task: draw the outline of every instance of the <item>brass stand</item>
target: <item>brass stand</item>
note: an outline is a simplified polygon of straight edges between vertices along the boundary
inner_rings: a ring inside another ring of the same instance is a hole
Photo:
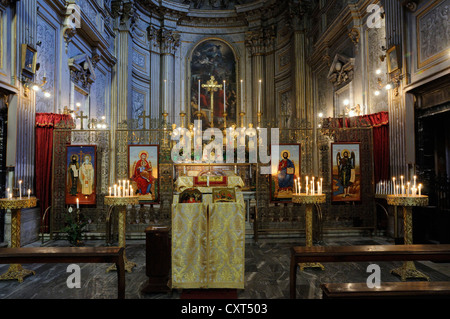
[[[294,194],[292,198],[293,203],[304,204],[305,206],[305,227],[306,247],[313,247],[312,230],[312,224],[313,218],[312,213],[314,205],[324,203],[326,200],[326,194],[318,195]],[[299,264],[301,272],[306,268],[320,268],[323,270],[325,269],[323,265],[319,263],[305,263]]]
[[[119,208],[118,228],[119,236],[119,247],[123,247],[125,251],[125,245],[126,225],[126,209],[127,205],[135,205],[139,204],[138,196],[119,197],[109,196],[105,196],[105,205],[117,207]],[[133,262],[128,261],[124,252],[124,256],[125,270],[130,273],[131,273],[133,267],[137,266],[137,264]],[[109,267],[106,272],[113,270],[117,270],[115,264]]]
[[[21,209],[26,208],[31,208],[37,206],[37,201],[36,197],[30,197],[30,199],[23,197],[21,199],[17,198],[7,199],[0,199],[0,209],[11,209],[11,248],[20,248],[21,234]],[[7,272],[0,276],[0,280],[17,280],[22,284],[24,278],[30,275],[35,275],[35,271],[27,270],[23,268],[21,264],[11,264]]]
[[[428,205],[428,196],[409,196],[387,195],[387,204],[394,206],[399,206],[403,208],[404,224],[404,244],[409,245],[413,244],[413,237],[412,214],[412,207],[424,206]],[[401,267],[391,270],[391,273],[400,276],[402,281],[406,281],[406,279],[411,278],[424,278],[429,281],[430,279],[428,276],[418,271],[415,266],[413,261],[405,261]]]

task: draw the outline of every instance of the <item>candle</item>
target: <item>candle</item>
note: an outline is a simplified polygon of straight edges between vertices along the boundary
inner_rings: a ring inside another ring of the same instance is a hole
[[[407,182],[406,193],[407,196],[411,195],[410,194],[410,190],[411,192],[410,187],[410,182]]]
[[[22,182],[23,181],[19,180],[19,198],[22,199],[21,192],[22,194],[21,190],[21,186]]]
[[[201,90],[200,92],[201,88],[201,82],[199,79],[198,84],[198,109],[199,113],[201,109]]]
[[[226,114],[226,108],[227,110],[226,105],[226,82],[224,79],[223,83],[224,91],[224,98],[223,96],[224,102],[223,100],[224,104],[224,111]]]
[[[31,191],[32,190],[28,189],[28,199],[30,199]]]
[[[416,176],[413,176],[414,184],[413,183],[415,189],[416,187]]]
[[[312,194],[316,193],[315,192],[315,177],[312,177]]]
[[[323,186],[323,178],[320,178],[320,186],[321,192],[322,194]]]
[[[241,93],[240,91],[241,95],[241,109],[243,109],[243,103],[244,105],[243,100],[244,102],[243,97],[244,91],[243,86],[243,82],[242,78],[240,82],[241,84]]]
[[[209,175],[207,175],[207,187],[209,187]]]
[[[259,80],[259,87],[258,108],[258,113],[262,112],[261,111],[261,107],[262,93],[262,80]]]
[[[9,198],[10,196],[10,191],[9,190],[11,189],[7,188],[7,192],[6,197]]]
[[[297,179],[294,179],[294,184],[295,194],[299,193],[297,191]]]
[[[111,187],[109,187],[109,197],[111,197]]]
[[[321,195],[320,184],[319,180],[317,183],[318,196],[319,195]]]
[[[418,186],[419,196],[421,196],[421,192],[422,184],[419,184]]]
[[[309,189],[307,185],[306,187],[306,195],[308,195],[308,194]]]
[[[309,178],[310,177],[306,176],[306,188],[308,186],[308,182]]]
[[[235,165],[234,169],[235,167],[235,173],[237,176],[237,166]]]
[[[76,204],[78,210],[79,208],[79,200],[80,199],[76,198]]]
[[[399,194],[400,196],[399,191],[399,187],[401,186],[397,185],[396,186],[396,194],[394,194],[398,196]]]
[[[117,186],[118,185],[114,184],[114,196],[117,196]]]
[[[184,96],[184,80],[182,80],[181,97],[181,108],[180,108],[182,113],[185,113],[185,109]]]
[[[403,179],[403,175],[399,178],[401,178],[401,186],[403,187],[404,186]]]
[[[406,186],[402,185],[402,194],[404,197],[405,193],[405,187]]]
[[[129,187],[129,195],[132,196],[133,196],[133,189],[131,184]]]

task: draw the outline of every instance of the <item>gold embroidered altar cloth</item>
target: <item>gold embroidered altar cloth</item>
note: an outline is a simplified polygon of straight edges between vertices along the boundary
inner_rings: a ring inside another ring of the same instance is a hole
[[[178,195],[175,195],[172,207],[172,288],[227,288],[244,289],[245,253],[245,205],[242,192],[238,191],[236,195],[236,202],[218,203],[213,203],[211,194],[203,194],[203,203],[178,204]]]

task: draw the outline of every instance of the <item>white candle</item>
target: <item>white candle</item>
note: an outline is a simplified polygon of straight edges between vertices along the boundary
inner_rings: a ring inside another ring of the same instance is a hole
[[[422,184],[419,184],[418,186],[419,196],[421,196],[421,192]]]
[[[19,198],[22,199],[21,192],[22,194],[21,190],[21,186],[22,182],[23,181],[19,180]]]
[[[114,184],[114,196],[117,196],[117,186],[118,185]]]
[[[7,190],[6,198],[9,198],[10,196],[10,190],[8,187]]]
[[[79,200],[80,199],[76,198],[76,204],[78,210],[79,208]]]
[[[405,194],[405,187],[406,186],[402,185],[402,196],[406,195]]]
[[[109,197],[111,197],[111,187],[109,187]]]
[[[399,187],[401,186],[397,185],[396,186],[396,195],[400,195],[399,192]]]
[[[200,113],[201,107],[201,82],[199,79],[198,84],[198,110]]]
[[[262,80],[259,80],[259,92],[258,97],[259,95],[258,100],[258,113],[262,112],[261,111],[261,107],[262,93]]]
[[[309,190],[308,186],[306,186],[306,195],[308,195],[308,190]]]
[[[323,187],[323,178],[320,178],[320,185],[321,193],[322,195]]]
[[[185,113],[185,109],[184,96],[184,90],[185,92],[184,85],[184,80],[182,80],[181,97],[181,108],[180,108],[182,113]]]
[[[28,189],[28,199],[30,199],[31,191],[32,190]]]
[[[301,194],[301,184],[299,184],[299,194]]]
[[[129,187],[129,196],[133,196],[133,189],[131,184]]]
[[[224,93],[223,101],[224,99],[223,103],[224,101],[224,112],[226,113],[227,110],[226,105],[226,82],[224,79],[223,83]]]
[[[320,184],[319,180],[317,183],[317,189],[318,193],[317,191],[318,195],[321,195]]]
[[[209,187],[209,175],[207,175],[207,187]]]
[[[235,173],[237,176],[237,168],[236,164],[234,168],[235,169]]]
[[[297,179],[294,179],[294,184],[295,194],[299,193],[297,191]]]
[[[395,182],[396,178],[394,176],[393,178],[393,192],[395,196],[396,183],[395,185]]]
[[[407,182],[406,193],[408,197],[410,194],[410,190],[411,192],[410,187],[410,182]]]
[[[401,178],[401,183],[402,189],[404,185],[403,180],[403,175],[399,178]]]
[[[310,177],[306,176],[306,187],[308,187],[308,182],[309,178]]]
[[[244,101],[243,97],[244,93],[243,82],[242,78],[240,82],[241,84],[241,93],[240,91],[241,95],[241,109],[243,110],[244,105]]]

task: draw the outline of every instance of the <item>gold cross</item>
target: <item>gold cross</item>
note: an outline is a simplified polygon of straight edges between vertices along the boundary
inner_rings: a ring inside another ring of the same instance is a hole
[[[202,88],[206,88],[211,95],[211,118],[210,123],[211,121],[211,127],[214,127],[214,116],[213,112],[214,108],[214,92],[218,91],[219,87],[220,89],[222,88],[222,84],[219,85],[214,76],[211,76],[211,78],[207,83],[202,85]]]
[[[139,120],[141,117],[143,120],[143,130],[146,130],[146,121],[147,117],[149,120],[151,117],[151,115],[146,116],[146,111],[144,110],[141,116],[138,116]]]
[[[84,130],[83,121],[83,119],[87,119],[88,118],[87,114],[86,116],[83,116],[83,111],[80,111],[80,115],[76,117],[76,118],[80,119],[81,123],[80,128],[81,126],[81,130]]]

